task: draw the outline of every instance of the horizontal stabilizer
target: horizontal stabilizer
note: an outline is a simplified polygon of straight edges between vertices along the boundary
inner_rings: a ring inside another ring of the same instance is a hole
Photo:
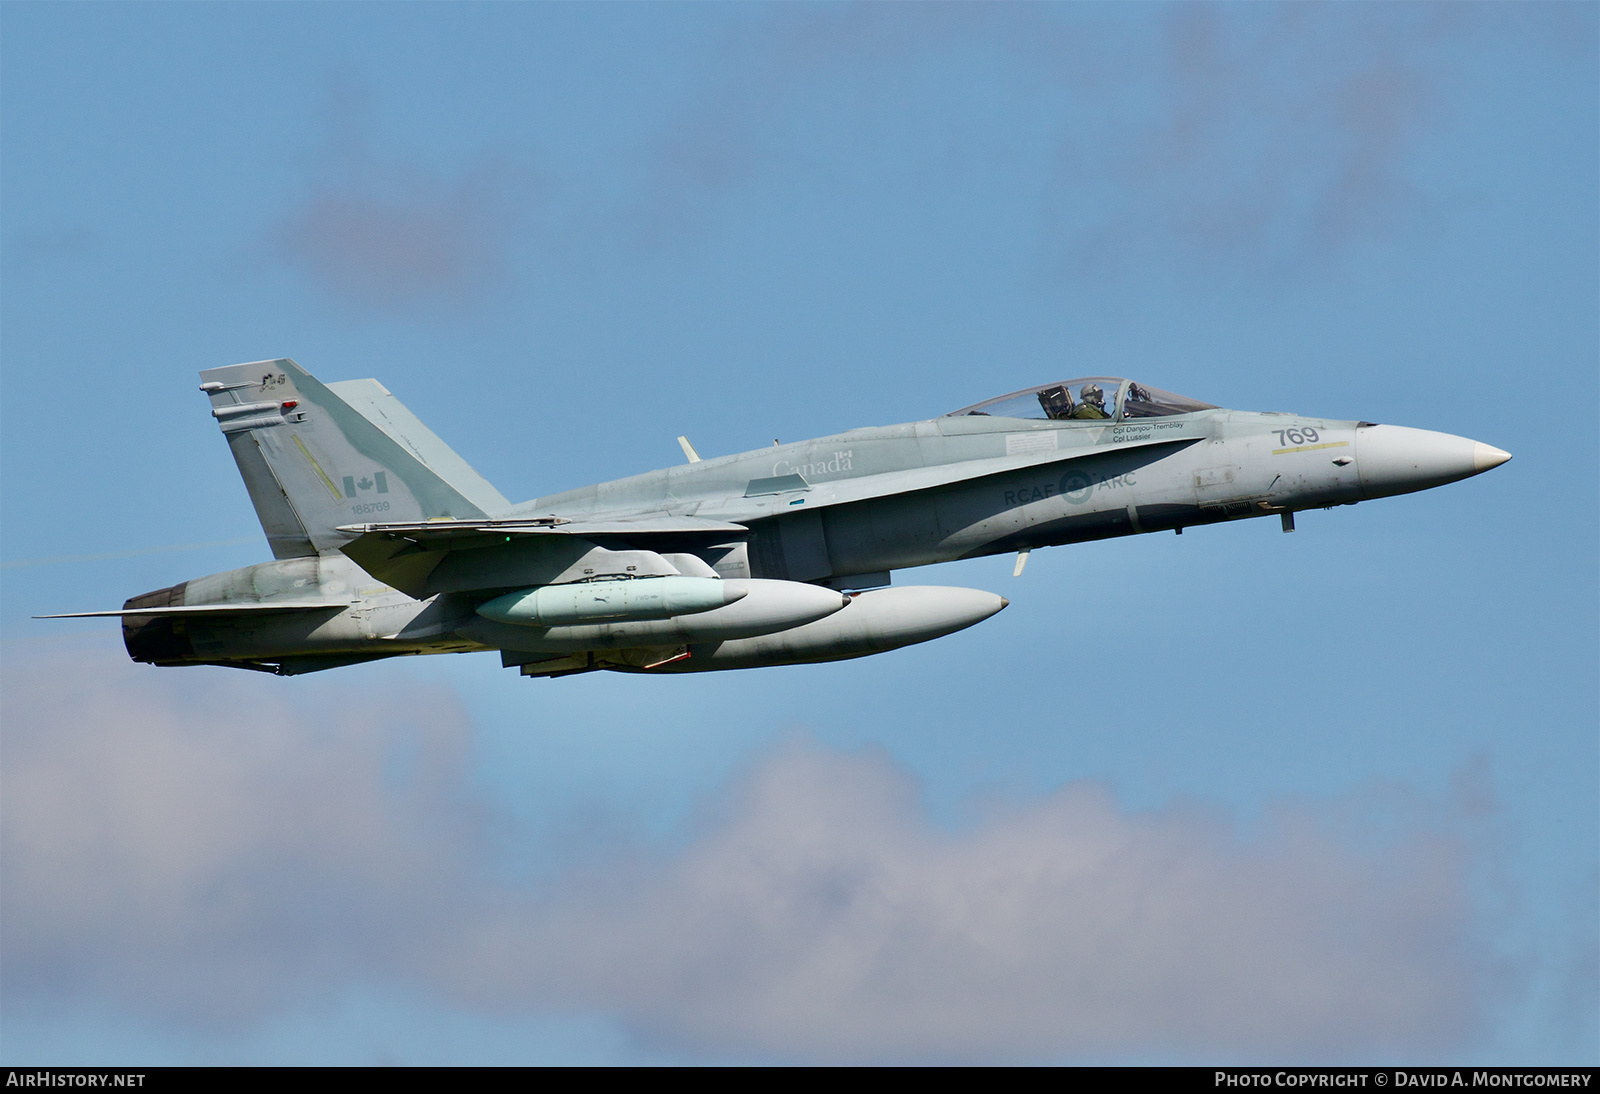
[[[182,606],[153,606],[110,610],[33,616],[37,619],[109,617],[150,616],[223,615],[233,613],[245,614],[254,613],[329,610],[342,612],[349,604],[317,601],[313,602],[275,602],[222,604]]]

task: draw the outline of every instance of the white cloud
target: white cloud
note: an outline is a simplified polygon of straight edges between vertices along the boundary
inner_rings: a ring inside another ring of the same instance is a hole
[[[467,725],[448,697],[421,690],[373,705],[332,686],[100,663],[13,659],[6,667],[3,791],[3,948],[7,1008],[51,998],[98,1000],[196,1029],[242,1023],[356,986],[419,988],[469,1012],[610,1012],[646,1037],[715,1054],[817,1060],[979,1060],[1154,1053],[1317,1059],[1445,1049],[1474,1031],[1482,982],[1470,945],[1466,844],[1424,829],[1367,849],[1302,810],[1283,809],[1261,837],[1243,843],[1226,817],[1194,805],[1129,814],[1100,786],[1084,782],[955,834],[930,825],[911,779],[887,758],[795,745],[765,757],[729,788],[713,818],[686,847],[613,856],[525,888],[500,881],[487,848],[494,819],[468,796]]]
[[[1472,1026],[1475,969],[1466,951],[1462,847],[1423,834],[1376,854],[1360,854],[1305,816],[1286,812],[1268,840],[1242,847],[1225,818],[1193,806],[1130,816],[1098,784],[1080,783],[965,835],[942,834],[928,824],[909,778],[882,757],[840,755],[801,746],[768,758],[737,788],[723,819],[680,856],[580,882],[534,912],[511,916],[478,939],[479,960],[453,970],[475,991],[497,982],[505,1001],[549,991],[626,1013],[667,1040],[715,1049],[820,1059],[985,1059],[1000,1056],[1154,1051],[1333,1059],[1388,1048],[1443,1047]],[[548,945],[517,943],[531,913]]]
[[[204,1024],[242,1022],[345,981],[405,965],[407,947],[456,916],[450,895],[470,883],[475,864],[459,857],[478,836],[478,814],[459,796],[464,785],[465,722],[439,694],[354,704],[323,688],[304,706],[257,680],[207,678],[211,671],[155,670],[87,655],[5,665],[3,806],[0,815],[0,900],[6,996],[107,995],[142,1014]],[[393,773],[409,749],[416,753],[401,776]]]

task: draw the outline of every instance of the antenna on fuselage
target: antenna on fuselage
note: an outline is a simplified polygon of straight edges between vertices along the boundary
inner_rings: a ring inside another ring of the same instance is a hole
[[[1013,577],[1020,577],[1025,568],[1032,548],[1022,548],[1018,553],[1013,573]]]

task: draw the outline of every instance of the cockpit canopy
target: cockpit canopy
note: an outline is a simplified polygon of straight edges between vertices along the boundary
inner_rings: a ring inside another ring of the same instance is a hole
[[[948,417],[973,415],[1042,420],[1120,420],[1171,416],[1216,408],[1212,405],[1126,379],[1111,377],[1089,377],[1043,385],[997,397],[953,412]]]

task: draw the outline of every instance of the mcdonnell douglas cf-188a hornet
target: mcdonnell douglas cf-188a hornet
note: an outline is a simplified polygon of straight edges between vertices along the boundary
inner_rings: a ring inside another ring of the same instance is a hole
[[[1271,515],[1292,531],[1295,513],[1425,489],[1479,474],[1511,458],[1498,448],[1461,437],[1392,425],[1227,410],[1125,379],[1098,377],[1054,383],[994,398],[928,421],[868,429],[705,460],[682,437],[683,465],[512,505],[373,379],[322,384],[290,359],[204,370],[203,384],[276,559],[134,597],[121,610],[80,614],[119,616],[130,657],[158,665],[222,665],[294,675],[405,654],[493,651],[526,676],[558,676],[600,669],[669,673],[821,662],[874,654],[952,633],[986,619],[1007,605],[997,594],[965,588],[890,586],[893,570],[999,553],[1017,553],[1016,574],[1034,548]]]

